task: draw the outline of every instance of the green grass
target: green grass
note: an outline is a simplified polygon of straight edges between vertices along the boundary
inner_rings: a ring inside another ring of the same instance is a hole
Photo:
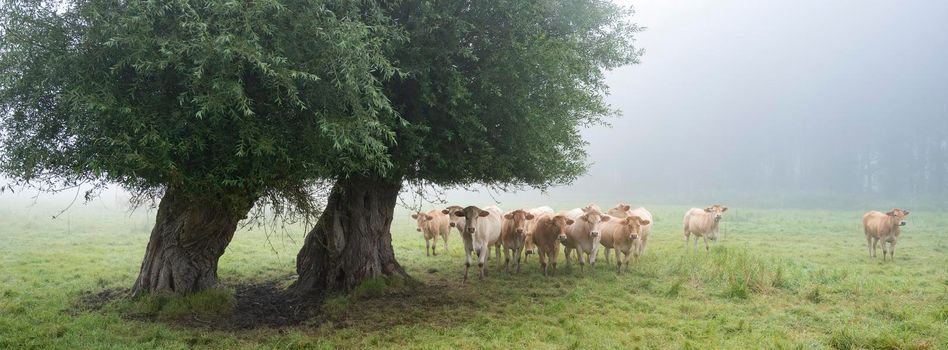
[[[96,312],[76,308],[85,293],[132,286],[152,223],[151,213],[128,213],[78,207],[54,221],[41,209],[0,208],[0,348],[74,349],[79,348],[257,348],[261,349],[332,348],[663,348],[948,349],[948,243],[943,228],[948,226],[948,214],[913,212],[897,248],[895,263],[868,258],[857,212],[752,210],[735,208],[727,214],[724,239],[709,252],[686,253],[679,229],[682,207],[653,207],[656,224],[647,255],[622,276],[602,263],[587,274],[561,265],[557,277],[542,278],[534,256],[517,276],[493,269],[486,280],[460,285],[463,255],[459,235],[451,233],[449,254],[426,258],[423,241],[405,212],[400,212],[393,229],[396,256],[422,286],[412,287],[399,280],[370,280],[350,295],[328,298],[319,316],[297,327],[231,332],[182,327],[165,321],[142,321],[140,316],[161,320],[195,316],[207,319],[232,310],[235,285],[280,280],[285,286],[305,230],[293,227],[288,233],[256,229],[239,231],[220,263],[221,288],[184,299],[153,297],[135,301],[117,301]]]

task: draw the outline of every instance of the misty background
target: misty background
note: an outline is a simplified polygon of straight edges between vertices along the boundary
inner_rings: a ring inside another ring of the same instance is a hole
[[[553,188],[543,194],[536,189],[502,194],[476,186],[446,190],[440,198],[451,204],[544,204],[597,202],[606,207],[621,201],[638,205],[659,204],[704,205],[723,202],[731,206],[867,209],[905,208],[945,210],[948,204],[948,1],[751,1],[682,1],[642,0],[617,2],[635,7],[634,21],[648,29],[637,35],[638,46],[646,50],[640,64],[612,71],[607,78],[612,91],[608,99],[623,116],[609,121],[613,126],[584,129],[591,165],[587,174],[570,185]],[[112,208],[122,206],[128,195],[112,188],[93,202]],[[56,195],[40,194],[36,202],[70,202],[78,192],[69,191]],[[6,204],[32,199],[36,190],[0,194]],[[419,200],[408,191],[402,198],[408,205]]]
[[[545,195],[537,191],[493,195],[500,202],[596,202],[609,206],[620,200],[639,205],[654,203],[705,205],[715,202],[762,207],[826,207],[831,208],[902,207],[945,209],[948,201],[948,1],[698,1],[619,1],[636,9],[635,21],[648,28],[637,36],[639,46],[646,50],[640,64],[612,72],[608,79],[611,92],[609,100],[624,116],[611,120],[612,128],[596,127],[585,131],[591,163],[588,174],[570,186],[552,189]],[[468,196],[463,189],[446,192],[448,200],[483,200],[483,193]]]

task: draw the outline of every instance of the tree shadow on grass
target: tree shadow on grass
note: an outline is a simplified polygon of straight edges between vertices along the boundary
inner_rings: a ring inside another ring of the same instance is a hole
[[[462,310],[472,310],[483,299],[473,286],[461,287],[457,282],[437,279],[421,283],[411,283],[395,287],[386,286],[374,291],[361,293],[357,290],[350,294],[331,297],[321,301],[314,298],[302,298],[285,288],[286,277],[277,280],[245,283],[223,286],[233,289],[233,305],[227,311],[218,314],[196,313],[182,313],[171,316],[158,312],[142,312],[140,308],[128,308],[129,304],[140,302],[128,299],[131,291],[127,288],[114,288],[81,294],[70,313],[77,314],[86,312],[99,313],[119,313],[123,319],[167,324],[175,326],[222,331],[242,331],[256,329],[315,328],[326,326],[337,329],[346,328],[369,331],[407,324],[418,325],[429,325],[439,328],[465,321],[468,315]]]

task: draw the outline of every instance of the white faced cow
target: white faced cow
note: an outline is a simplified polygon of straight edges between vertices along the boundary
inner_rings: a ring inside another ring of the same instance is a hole
[[[485,265],[487,261],[490,246],[494,246],[498,262],[500,257],[499,245],[503,214],[500,208],[493,206],[482,209],[475,206],[468,206],[461,210],[454,211],[454,215],[464,218],[464,234],[461,236],[464,238],[466,255],[465,270],[463,282],[467,282],[469,268],[472,262],[471,256],[473,251],[477,253],[480,278],[486,277],[486,269]]]
[[[714,205],[703,209],[693,208],[686,212],[683,223],[687,249],[691,235],[695,236],[694,247],[697,250],[698,238],[703,237],[706,249],[709,250],[708,240],[717,241],[719,230],[719,223],[723,217],[723,213],[729,209],[725,206],[721,205]]]
[[[563,242],[565,257],[569,266],[571,253],[574,249],[577,253],[577,258],[582,270],[587,261],[591,266],[595,266],[599,248],[600,235],[599,228],[600,222],[608,221],[610,217],[602,214],[595,205],[590,205],[585,208],[576,208],[562,214],[575,222],[567,229],[567,239]]]

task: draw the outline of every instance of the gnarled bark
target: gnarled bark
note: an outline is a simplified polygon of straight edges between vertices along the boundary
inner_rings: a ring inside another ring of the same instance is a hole
[[[230,242],[240,220],[246,217],[254,202],[251,198],[246,201],[245,206],[237,209],[222,207],[219,203],[188,200],[170,187],[165,193],[159,205],[154,226],[146,250],[139,275],[132,289],[133,296],[151,293],[189,294],[212,287],[218,283],[217,273],[218,261]]]
[[[340,180],[334,185],[327,202],[327,206],[313,229],[308,233],[303,246],[297,257],[297,270],[299,277],[292,287],[302,295],[321,298],[329,293],[349,291],[368,278],[397,275],[408,277],[395,258],[391,242],[391,226],[396,199],[401,188],[401,181],[361,177]]]

